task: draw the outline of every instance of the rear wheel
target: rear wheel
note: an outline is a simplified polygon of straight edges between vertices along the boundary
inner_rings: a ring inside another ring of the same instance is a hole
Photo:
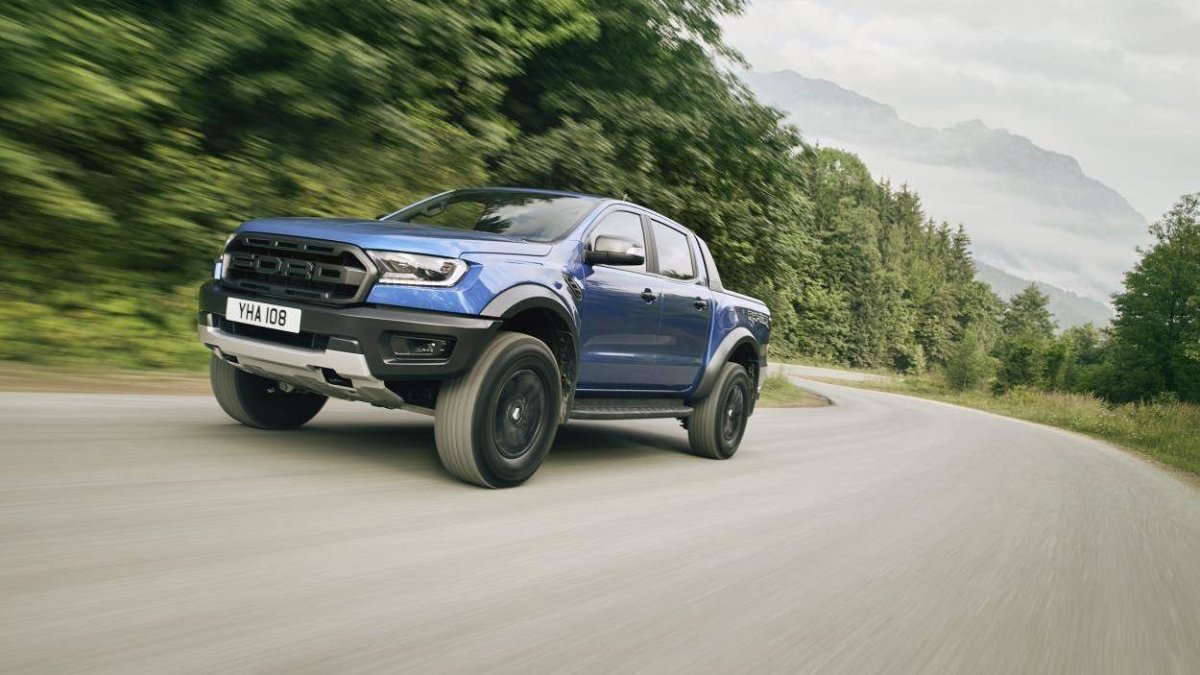
[[[752,410],[753,385],[744,367],[735,363],[726,363],[723,368],[711,393],[696,405],[693,413],[686,425],[688,430],[690,447],[694,454],[714,459],[728,459],[735,454],[743,437],[748,417]]]
[[[435,439],[440,459],[447,470],[459,479],[485,487],[502,488],[522,484],[540,467],[554,439],[562,398],[559,370],[553,354],[543,342],[525,334],[501,333],[490,343],[470,370],[464,376],[441,385],[436,408]]]
[[[328,400],[326,396],[284,387],[277,381],[240,370],[224,360],[213,355],[210,364],[210,381],[213,393],[220,406],[230,417],[247,426],[264,429],[278,430],[298,428],[312,419]]]

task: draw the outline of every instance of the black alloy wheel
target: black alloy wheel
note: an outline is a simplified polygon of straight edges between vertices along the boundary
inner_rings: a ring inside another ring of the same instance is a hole
[[[545,412],[548,404],[546,387],[539,376],[531,370],[523,369],[514,373],[500,389],[494,407],[492,437],[499,453],[507,459],[519,459],[532,449],[545,422]]]

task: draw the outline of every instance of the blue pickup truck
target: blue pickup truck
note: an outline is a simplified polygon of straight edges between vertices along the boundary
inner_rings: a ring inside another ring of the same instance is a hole
[[[573,193],[530,189],[486,188],[443,192],[376,220],[275,218],[247,221],[231,235],[209,281],[200,289],[198,337],[211,351],[211,384],[218,403],[234,420],[259,429],[293,429],[312,419],[330,396],[434,415],[436,448],[447,471],[467,482],[495,488],[519,485],[542,464],[560,424],[572,419],[678,418],[687,430],[694,454],[722,460],[735,454],[758,396],[767,359],[770,317],[764,303],[724,289],[707,245],[690,230],[655,212],[625,201]]]

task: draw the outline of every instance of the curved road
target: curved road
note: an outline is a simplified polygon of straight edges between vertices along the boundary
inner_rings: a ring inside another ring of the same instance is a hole
[[[334,402],[304,432],[268,433],[235,426],[205,397],[0,394],[0,671],[16,673],[704,672],[855,673],[1200,673],[1200,488],[1123,451],[1063,432],[940,404],[813,383],[838,404],[827,409],[760,410],[736,459],[719,463],[682,454],[686,438],[673,422],[573,423],[564,429],[544,469],[522,489],[489,492],[455,483],[438,468],[429,418]]]

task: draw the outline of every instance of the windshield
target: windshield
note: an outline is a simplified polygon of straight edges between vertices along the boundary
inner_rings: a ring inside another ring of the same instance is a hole
[[[450,229],[470,230],[500,234],[530,241],[547,242],[559,239],[571,230],[598,202],[598,198],[503,190],[464,190],[449,193],[441,197],[412,206],[394,214],[384,220],[404,222]]]

